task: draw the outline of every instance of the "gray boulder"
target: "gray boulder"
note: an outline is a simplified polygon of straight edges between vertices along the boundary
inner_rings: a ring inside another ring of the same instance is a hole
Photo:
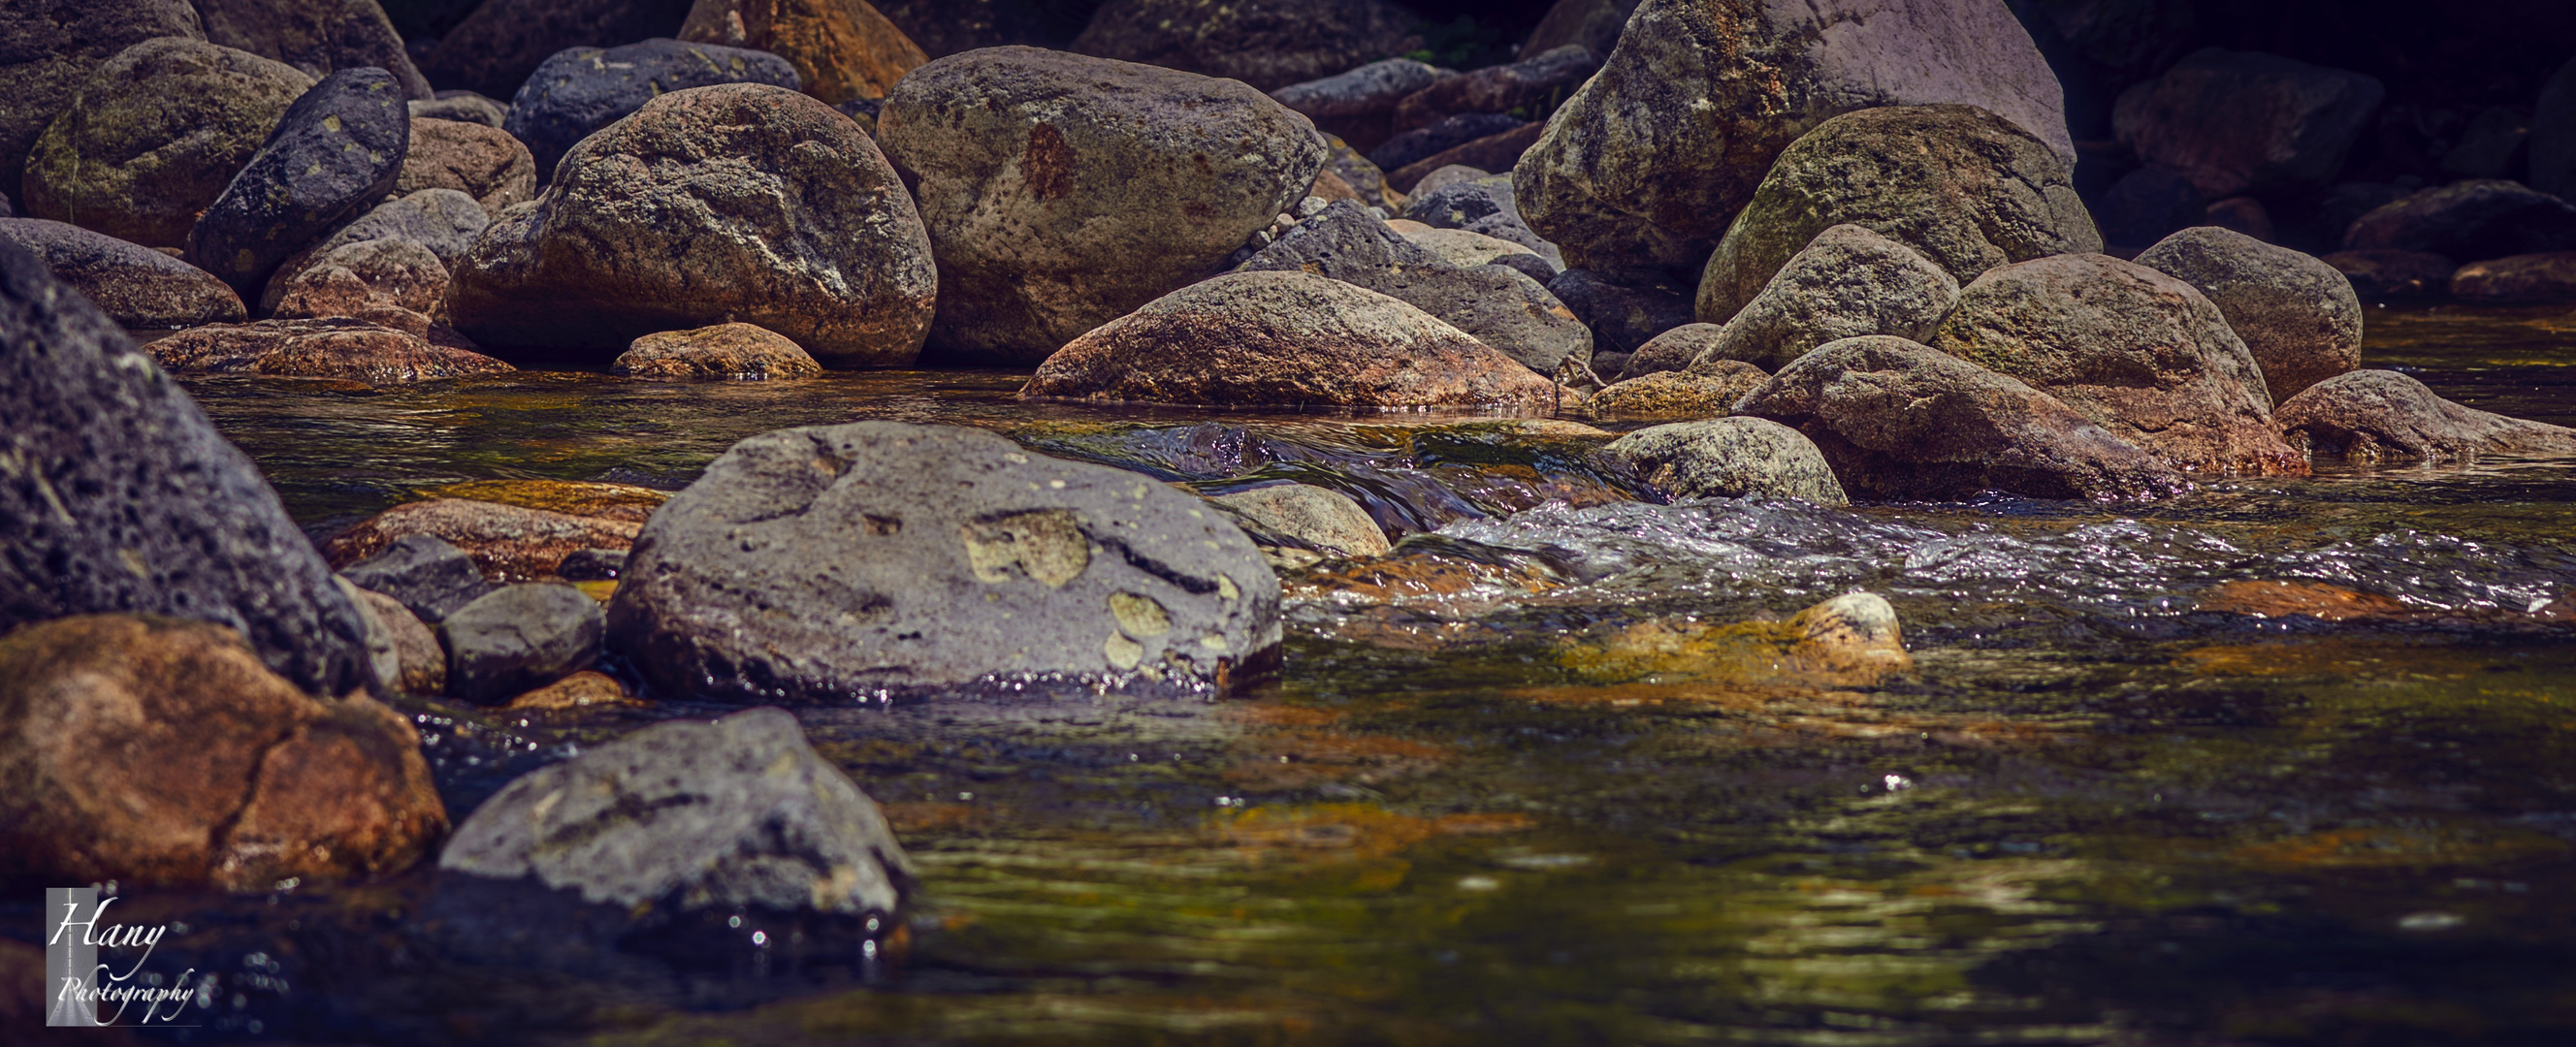
[[[237,322],[246,318],[243,303],[233,291],[214,276],[158,251],[64,223],[38,219],[0,218],[0,237],[38,255],[55,276],[85,296],[119,325],[131,328],[181,328],[219,322]]]
[[[2314,384],[2276,409],[2273,419],[2293,445],[2311,453],[2336,454],[2359,462],[2393,459],[2468,459],[2483,454],[2576,454],[2576,429],[2538,423],[2472,409],[2439,397],[2417,379],[2389,370],[2355,370]]]
[[[2354,221],[2344,235],[2347,250],[2395,250],[2439,254],[2456,261],[2471,262],[2520,254],[2576,249],[2576,205],[2505,179],[2465,180],[2413,194],[2375,208]]]
[[[207,41],[281,61],[319,79],[342,69],[375,66],[391,72],[408,99],[431,99],[432,87],[413,64],[401,38],[377,0],[191,0],[200,15]]]
[[[409,115],[399,82],[387,71],[370,65],[332,72],[289,107],[257,153],[189,231],[188,256],[246,296],[257,294],[282,261],[391,193],[410,146]]]
[[[128,47],[159,37],[204,39],[200,21],[188,0],[123,0],[109,4],[92,0],[15,0],[0,9],[0,82],[10,85],[0,96],[0,193],[17,196],[33,145],[97,67]]]
[[[597,601],[571,585],[531,583],[500,587],[451,612],[437,627],[448,654],[447,693],[460,700],[478,703],[499,703],[589,667],[597,660],[605,632],[605,619]]]
[[[1724,325],[1703,323],[1686,323],[1658,334],[1636,350],[1629,359],[1623,373],[1625,378],[1636,378],[1659,373],[1682,371],[1707,356],[1708,352],[1723,340],[1726,329]]]
[[[1433,190],[1416,193],[1408,200],[1403,217],[1437,228],[1464,229],[1525,246],[1558,268],[1563,268],[1564,257],[1557,247],[1534,232],[1519,213],[1512,179],[1496,176],[1441,186]]]
[[[2347,155],[2386,92],[2378,80],[2362,74],[2317,66],[2269,54],[2208,48],[2189,55],[2159,77],[2129,86],[2119,97],[2112,113],[2115,134],[2145,161],[2182,173],[2209,199],[2324,184],[2342,169]]]
[[[1514,171],[1533,227],[1562,246],[1577,267],[1688,266],[1701,261],[1792,142],[1839,114],[1878,107],[1944,104],[1978,106],[2027,135],[2062,168],[2074,161],[2058,81],[2002,0],[1828,0],[1721,7],[1694,0],[1646,0],[1600,71],[1566,102]]]
[[[1383,530],[1356,501],[1341,493],[1313,485],[1288,483],[1214,496],[1210,499],[1229,513],[1247,519],[1263,530],[1292,538],[1316,550],[1347,557],[1378,556],[1392,548]]]
[[[2101,239],[2070,180],[2069,169],[2046,144],[1995,114],[1964,106],[1910,106],[1862,110],[1826,120],[1782,153],[1705,265],[1696,305],[1700,320],[1726,320],[1763,290],[1781,267],[1826,229],[1837,224],[1857,224],[1919,251],[1963,284],[1995,266],[2051,255],[2101,250]]]
[[[930,62],[905,77],[885,102],[878,129],[887,154],[915,190],[937,259],[940,303],[932,337],[941,347],[964,356],[1025,365],[1041,360],[1074,337],[1220,269],[1248,237],[1304,198],[1323,166],[1327,148],[1309,120],[1243,84],[1148,66],[1014,46],[973,51]]]
[[[268,666],[309,693],[337,696],[372,683],[363,618],[331,581],[331,573],[248,458],[221,436],[194,403],[95,306],[53,276],[39,258],[12,244],[0,244],[0,416],[9,420],[0,435],[0,632],[28,623],[82,614],[139,613],[203,620],[235,628]]]
[[[500,131],[509,117],[507,104],[472,91],[448,90],[437,92],[434,98],[426,100],[414,99],[407,104],[414,121],[433,119],[475,124]]]
[[[2187,489],[2185,477],[2145,451],[2114,435],[2062,402],[2019,381],[1912,342],[1887,335],[1834,342],[1798,359],[1737,405],[1739,413],[1774,420],[1796,428],[1812,440],[1846,489],[1866,497],[1893,499],[1957,499],[1995,491],[2046,498],[2106,500],[2165,497]]]
[[[967,428],[866,422],[778,431],[743,440],[651,517],[631,551],[609,610],[611,643],[662,693],[729,701],[856,703],[893,697],[1092,691],[1176,695],[1222,693],[1275,665],[1280,641],[1279,590],[1268,566],[1241,532],[1189,495],[1126,471],[1029,454],[998,435]]]
[[[1797,430],[1761,417],[1727,417],[1704,421],[1660,425],[1630,433],[1604,447],[1603,454],[1629,468],[1648,483],[1676,499],[1758,496],[1796,498],[1827,507],[1848,505],[1847,495],[1814,442]]]
[[[576,891],[584,901],[629,912],[641,909],[815,911],[840,915],[896,914],[913,877],[907,858],[875,804],[846,775],[814,751],[793,716],[779,709],[760,707],[708,722],[677,720],[646,727],[510,782],[459,825],[438,858],[441,871],[500,880],[532,880],[550,889]]]
[[[1308,117],[1327,132],[1372,148],[1392,135],[1391,118],[1398,102],[1454,72],[1408,58],[1388,58],[1334,75],[1282,87],[1269,93],[1281,104]]]
[[[616,47],[575,47],[556,53],[535,70],[512,98],[504,130],[528,147],[536,163],[540,183],[556,177],[558,163],[580,140],[637,111],[656,97],[686,89],[733,83],[759,83],[795,90],[802,86],[793,65],[778,55],[748,49],[657,38]]]
[[[422,189],[377,206],[281,264],[260,295],[261,310],[280,316],[359,316],[366,304],[393,305],[427,315],[439,313],[454,264],[491,223],[480,203],[458,189]]]
[[[1393,114],[1393,127],[1400,132],[1425,127],[1457,113],[1508,113],[1516,109],[1527,112],[1545,103],[1551,97],[1569,93],[1600,67],[1600,57],[1581,45],[1564,45],[1545,52],[1533,52],[1518,61],[1459,74],[1428,85],[1401,100]]]
[[[1098,6],[1086,28],[1068,46],[1077,54],[1135,62],[1242,81],[1265,91],[1342,72],[1411,49],[1419,39],[1409,34],[1416,18],[1389,0],[1111,0]]]
[[[1714,358],[1740,360],[1773,372],[1819,345],[1849,337],[1891,335],[1916,341],[1926,339],[1959,298],[1959,283],[1951,274],[1906,246],[1855,224],[1828,227],[1780,268],[1760,293],[1730,319],[1714,315],[1718,307],[1703,294],[1699,315],[1702,322],[1726,321],[1725,329],[1708,351]]]
[[[493,590],[472,558],[452,544],[431,534],[410,534],[395,539],[373,555],[342,570],[342,575],[361,588],[383,594],[402,604],[424,622],[432,625]]]
[[[2137,256],[2136,262],[2190,284],[2216,306],[2259,364],[2272,403],[2279,404],[2316,382],[2358,367],[2363,330],[2360,302],[2350,281],[2333,267],[2306,253],[2267,244],[2240,233],[2207,226],[2180,231]]]

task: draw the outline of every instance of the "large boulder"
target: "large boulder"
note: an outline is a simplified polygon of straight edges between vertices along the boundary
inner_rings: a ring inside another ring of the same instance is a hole
[[[2485,454],[2576,454],[2576,430],[2476,410],[2441,398],[2413,377],[2387,370],[2356,370],[2319,382],[2280,406],[2273,419],[2292,443],[2309,452],[2335,454],[2359,461],[2395,459],[2463,459]]]
[[[683,24],[693,0],[485,0],[448,32],[419,64],[422,72],[441,87],[467,89],[495,98],[510,98],[548,58],[568,48],[614,46],[655,37],[668,37]]]
[[[1964,106],[1912,106],[1864,110],[1828,119],[1782,153],[1705,265],[1697,300],[1701,321],[1724,321],[1761,292],[1778,270],[1829,226],[1857,224],[1912,248],[1965,284],[1992,267],[2051,255],[2101,250],[2101,239],[2070,180],[2069,170],[2045,144],[1995,114]]]
[[[932,337],[941,348],[965,356],[1024,365],[1035,363],[1079,335],[1223,268],[1231,254],[1304,196],[1323,166],[1326,148],[1308,120],[1242,83],[1117,61],[1014,46],[969,52],[927,63],[899,84],[880,114],[879,135],[889,157],[914,188],[937,256],[941,304]]]
[[[188,256],[246,296],[257,294],[282,261],[351,218],[363,213],[392,191],[410,146],[409,113],[398,82],[386,70],[370,66],[335,71],[289,107],[260,149],[188,233]]]
[[[2576,249],[2576,205],[2506,179],[2466,180],[2416,193],[2377,207],[2356,219],[2345,233],[2344,246],[2349,250],[2395,250],[2439,254],[2457,261],[2472,262],[2520,254]]]
[[[1845,506],[1849,499],[1815,443],[1795,429],[1767,419],[1752,417],[1725,417],[1712,420],[1661,425],[1628,434],[1604,447],[1603,454],[1675,499],[1732,498],[1751,496],[1794,498],[1829,507]]]
[[[183,247],[190,228],[259,149],[286,110],[315,83],[309,76],[281,63],[195,40],[172,37],[140,42],[96,67],[27,155],[21,202],[28,216],[67,222],[151,247]]]
[[[1828,227],[1778,270],[1760,293],[1734,316],[1707,352],[1716,358],[1740,360],[1772,372],[1818,346],[1848,337],[1891,335],[1912,340],[1926,339],[1958,299],[1959,283],[1951,274],[1904,245],[1856,224]],[[1726,318],[1713,316],[1703,301],[1702,323]]]
[[[1111,0],[1099,6],[1087,27],[1072,42],[1069,49],[1080,54],[1137,62],[1242,81],[1266,91],[1343,72],[1371,61],[1403,53],[1419,45],[1410,33],[1414,16],[1392,0]]]
[[[2115,134],[2145,161],[2182,173],[2209,199],[2324,184],[2340,171],[2350,150],[2386,92],[2377,79],[2358,73],[2321,67],[2270,54],[2209,48],[2193,53],[2155,79],[2137,83],[2120,94],[2113,115]]]
[[[516,369],[508,364],[469,350],[431,343],[423,334],[358,317],[335,316],[324,318],[273,319],[244,324],[209,324],[157,339],[148,347],[152,359],[165,370],[183,373],[231,373],[269,377],[332,378],[378,385],[393,385],[505,373]]]
[[[937,281],[928,238],[904,186],[860,127],[817,100],[768,84],[733,84],[668,93],[574,149],[538,201],[497,221],[457,264],[447,304],[455,326],[484,345],[595,348],[603,364],[640,335],[731,320],[753,323],[788,337],[830,367],[902,366],[915,360],[929,326]]]
[[[10,241],[40,257],[55,276],[87,298],[119,325],[131,328],[176,328],[245,319],[241,298],[214,276],[156,250],[71,225],[40,219],[0,218],[0,240]]]
[[[757,83],[797,90],[802,84],[793,65],[780,56],[749,49],[660,38],[609,48],[579,47],[565,50],[548,58],[514,94],[504,130],[527,146],[535,159],[540,182],[555,178],[559,162],[578,142],[643,108],[650,101],[675,91],[722,84]]]
[[[2278,404],[2318,381],[2358,367],[2363,330],[2360,302],[2349,279],[2331,266],[2306,253],[2267,244],[2244,234],[2211,227],[2197,227],[2174,234],[2139,255],[2135,262],[2190,284],[2216,306],[2260,366],[2271,401]]]
[[[2187,472],[2305,475],[2306,460],[2283,443],[2268,422],[2271,402],[2260,366],[2214,304],[2188,284],[2143,266],[2100,255],[2062,255],[1996,268],[1963,288],[1957,305],[1928,342],[1932,347],[2045,390],[2105,428]]]
[[[200,20],[188,0],[123,0],[107,4],[92,0],[15,0],[0,9],[0,82],[10,85],[0,96],[0,195],[17,196],[34,143],[97,67],[127,48],[159,36],[203,40]]]
[[[2059,85],[2034,45],[2001,0],[1776,0],[1719,6],[1698,0],[1645,0],[1601,70],[1565,103],[1514,172],[1533,227],[1565,248],[1572,265],[1587,267],[1692,266],[1701,261],[1791,143],[1836,115],[1877,107],[1957,104],[1985,109],[2032,138],[2038,152],[2066,168],[2074,161]]]
[[[1528,112],[1541,106],[1552,96],[1567,95],[1600,67],[1600,57],[1580,45],[1566,45],[1544,52],[1534,52],[1514,63],[1480,69],[1439,80],[1402,99],[1393,112],[1393,129],[1401,132],[1426,127],[1452,115],[1467,113],[1508,113],[1516,109]]]
[[[477,200],[489,217],[497,218],[508,206],[534,199],[538,180],[535,159],[526,146],[500,128],[459,121],[416,117],[411,121],[409,147],[393,191],[405,195],[427,189],[440,188],[458,190]]]
[[[1871,336],[1835,342],[1801,357],[1737,405],[1741,414],[1773,419],[1796,428],[1813,440],[1846,490],[1868,497],[1954,499],[1995,491],[2046,498],[2103,500],[2164,497],[2186,490],[2189,482],[2154,456],[2119,438],[2064,403],[2023,383],[1919,344],[1890,336]]]
[[[611,643],[662,692],[721,700],[856,703],[899,697],[1089,690],[1178,695],[1223,692],[1275,662],[1281,637],[1276,579],[1248,538],[1193,497],[1127,471],[1027,454],[1005,438],[975,429],[866,422],[779,431],[741,441],[652,517],[635,544],[608,612]]]
[[[96,307],[51,275],[41,260],[12,244],[0,244],[0,416],[9,420],[0,430],[0,630],[51,618],[105,612],[159,614],[209,621],[239,629],[269,666],[308,692],[339,695],[370,683],[363,621],[250,460],[220,436],[198,407]]]
[[[884,98],[898,80],[929,59],[919,46],[865,0],[697,0],[677,35],[680,40],[752,49],[777,55],[792,64],[805,92],[829,104]]]
[[[0,876],[56,882],[117,881],[132,885],[205,886],[242,893],[269,892],[294,879],[322,882],[397,873],[421,858],[446,827],[446,816],[409,721],[359,692],[336,700],[314,698],[269,670],[232,629],[200,622],[131,615],[85,615],[36,624],[0,639]]]
[[[431,99],[432,87],[415,66],[378,0],[192,0],[199,14],[207,41],[287,63],[318,79],[340,70],[372,66],[389,70],[409,99]]]
[[[1469,407],[1500,405],[1531,407],[1552,403],[1557,388],[1526,366],[1404,301],[1300,270],[1233,273],[1183,288],[1079,337],[1041,364],[1023,396],[1238,406]]]
[[[1497,176],[1468,180],[1421,191],[1407,200],[1404,217],[1437,228],[1465,229],[1526,247],[1562,269],[1563,256],[1557,246],[1540,237],[1525,221],[1519,210],[1513,181]]]

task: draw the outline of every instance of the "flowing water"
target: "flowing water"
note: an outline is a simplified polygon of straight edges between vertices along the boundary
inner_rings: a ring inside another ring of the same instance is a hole
[[[385,391],[224,378],[190,386],[316,531],[463,479],[547,478],[679,484],[737,438],[780,427],[876,417],[990,426],[1045,452],[1110,463],[1213,492],[1289,478],[1345,490],[1403,540],[1388,560],[1289,574],[1288,652],[1279,681],[1210,707],[1146,710],[1074,703],[1045,717],[951,715],[928,708],[801,710],[816,745],[884,804],[922,874],[916,907],[874,960],[736,936],[644,973],[551,968],[444,951],[412,925],[435,876],[234,901],[137,893],[126,916],[189,922],[173,950],[225,979],[194,1038],[277,1035],[336,1042],[957,1043],[2571,1044],[2576,1026],[2576,461],[2495,460],[2437,467],[2322,466],[2314,479],[2216,480],[2165,504],[2112,506],[1997,500],[1828,509],[1762,499],[1663,505],[1590,457],[1601,438],[1533,420],[1118,410],[1018,403],[1016,375],[947,372],[835,376],[797,384],[648,384],[567,372]],[[2473,407],[2576,425],[2576,316],[2373,311],[2365,363],[2402,368]],[[513,775],[649,721],[721,710],[673,703],[516,715],[414,702],[455,818]],[[1891,599],[1917,667],[1881,680],[1796,672],[1745,655],[1726,638],[1857,586]]]

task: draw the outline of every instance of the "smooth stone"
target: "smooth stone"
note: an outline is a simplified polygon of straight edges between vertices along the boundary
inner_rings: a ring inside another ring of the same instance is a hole
[[[1722,360],[1686,371],[1666,370],[1622,380],[1595,393],[1584,405],[1585,412],[1596,421],[1718,418],[1730,414],[1734,405],[1764,385],[1770,376],[1742,361]]]
[[[1473,267],[1496,262],[1509,255],[1535,256],[1535,252],[1524,246],[1483,234],[1461,229],[1427,228],[1421,231],[1404,233],[1406,239],[1456,266]]]
[[[2576,301],[2576,252],[2563,251],[2518,255],[2475,262],[2460,267],[2450,275],[2449,292],[2453,299],[2466,303],[2500,305]]]
[[[1724,330],[1706,352],[1718,358],[1744,361],[1773,372],[1818,346],[1849,337],[1888,335],[1919,341],[1926,339],[1959,299],[1959,283],[1951,274],[1909,247],[1857,224],[1828,227],[1782,266],[1755,297],[1730,319],[1714,315],[1717,309],[1704,288],[1697,315],[1702,322],[1725,322]]]
[[[2261,201],[2249,196],[2238,196],[2215,201],[2206,206],[2201,220],[2192,225],[2213,227],[2241,234],[2258,241],[2268,243],[2277,239],[2277,231],[2268,210]]]
[[[410,145],[393,191],[405,195],[427,189],[442,188],[461,191],[475,199],[489,217],[496,218],[509,206],[531,200],[536,196],[537,170],[534,158],[526,146],[500,128],[448,119],[421,118],[416,112],[410,126]]]
[[[377,648],[381,629],[381,641],[392,662],[393,670],[386,673],[381,656],[378,662],[378,680],[399,693],[426,696],[443,693],[447,673],[446,656],[430,626],[407,607],[390,595],[350,585],[359,608],[370,617],[370,650]]]
[[[1615,272],[1568,269],[1549,281],[1549,289],[1594,332],[1596,360],[1604,352],[1638,352],[1657,336],[1693,322],[1694,310],[1688,285],[1676,283],[1663,273]],[[1630,376],[1640,375],[1632,360]]]
[[[188,257],[247,296],[256,294],[284,260],[391,193],[410,147],[409,115],[398,81],[383,69],[370,66],[337,71],[324,78],[289,107],[260,149],[187,234]]]
[[[2135,262],[2190,284],[2216,305],[2232,330],[2243,340],[2262,372],[2271,401],[2277,405],[2316,382],[2358,367],[2363,333],[2361,306],[2351,281],[2329,264],[2305,253],[2264,243],[2242,233],[2202,226],[2177,233],[2140,254]]]
[[[0,196],[17,197],[33,146],[56,116],[66,108],[93,71],[126,48],[159,37],[204,40],[201,22],[188,0],[122,0],[106,4],[96,0],[13,0],[0,18],[0,80],[11,88],[0,94]],[[280,109],[291,97],[277,102]]]
[[[218,322],[236,322],[246,318],[243,303],[233,291],[214,276],[158,251],[64,223],[38,219],[0,218],[0,238],[36,254],[57,278],[87,298],[116,323],[127,328],[178,328]]]
[[[1722,341],[1726,329],[1724,325],[1692,322],[1671,328],[1653,337],[1637,348],[1626,364],[1623,377],[1633,379],[1651,375],[1685,370],[1706,356],[1709,350]]]
[[[1786,624],[1796,638],[1791,648],[1792,658],[1809,672],[1858,673],[1874,676],[1912,670],[1915,663],[1903,645],[1902,626],[1896,612],[1883,596],[1858,590],[1803,609]]]
[[[2450,258],[2433,253],[2384,249],[2333,252],[2318,259],[2341,273],[2352,286],[2359,299],[2372,302],[2437,296],[2445,293],[2450,279],[2457,266]]]
[[[1581,45],[1565,45],[1543,52],[1534,52],[1512,63],[1478,69],[1438,80],[1403,98],[1393,110],[1393,127],[1400,132],[1426,127],[1455,114],[1530,112],[1551,98],[1567,95],[1600,68],[1601,59]]]
[[[2520,254],[2576,249],[2576,205],[2507,180],[2467,180],[2413,194],[2376,208],[2354,221],[2343,239],[2346,250],[2389,249],[2439,254],[2460,261],[2472,262]]]
[[[1530,121],[1500,113],[1470,113],[1447,117],[1428,126],[1402,132],[1369,150],[1368,159],[1382,170],[1391,171],[1411,167],[1426,159],[1474,142],[1491,138],[1530,125]]]
[[[286,63],[318,79],[339,70],[370,66],[390,71],[408,99],[431,99],[432,87],[413,64],[401,38],[377,0],[193,0],[208,41]]]
[[[371,557],[398,539],[412,535],[433,535],[465,552],[490,582],[524,582],[550,578],[566,556],[582,549],[631,547],[640,526],[640,522],[456,497],[442,497],[393,507],[353,526],[322,543],[322,553],[335,565],[350,565]]]
[[[496,99],[512,97],[549,58],[569,48],[612,45],[665,36],[684,22],[693,0],[484,0],[442,37],[429,55],[419,61],[420,70],[438,86],[471,90]]]
[[[460,608],[492,590],[473,558],[437,535],[416,533],[395,538],[370,555],[342,569],[340,575],[366,591],[380,593],[401,604],[425,623],[435,625]]]
[[[683,331],[660,332],[639,337],[612,365],[614,373],[634,377],[669,379],[715,378],[747,380],[792,379],[819,375],[823,368],[791,340],[751,324],[729,323]]]
[[[1677,500],[1755,496],[1794,498],[1829,507],[1847,506],[1849,499],[1814,442],[1793,428],[1761,417],[1727,417],[1656,426],[1625,435],[1605,447],[1602,453]]]
[[[531,583],[502,586],[453,611],[437,627],[449,657],[447,694],[463,701],[486,704],[501,702],[590,666],[598,659],[606,621],[597,601],[570,585]]]
[[[2388,370],[2356,370],[2316,383],[2275,410],[2274,421],[2292,443],[2311,453],[2334,454],[2359,462],[2398,459],[2471,459],[2483,454],[2576,454],[2576,430],[2475,410],[2441,398],[2415,378]]]
[[[1337,491],[1311,485],[1289,483],[1212,496],[1211,500],[1235,515],[1247,518],[1262,529],[1300,541],[1312,548],[1343,557],[1367,557],[1383,555],[1392,548],[1383,530],[1355,500]]]
[[[884,15],[862,0],[696,0],[675,36],[684,41],[711,43],[775,54],[792,64],[806,93],[832,106],[856,100],[882,99],[903,76],[930,59],[919,46]]]
[[[615,47],[573,47],[549,57],[513,95],[504,130],[527,146],[534,158],[541,183],[556,178],[560,161],[582,140],[641,110],[647,103],[677,91],[723,84],[754,83],[795,90],[802,86],[794,66],[780,56],[751,49],[657,38]]]
[[[360,317],[376,309],[391,307],[426,315],[438,312],[450,279],[449,271],[427,247],[407,240],[380,239],[350,243],[303,262],[295,273],[271,281],[267,293],[277,300],[271,314],[278,319]]]
[[[1236,79],[1265,92],[1341,72],[1403,52],[1417,18],[1392,0],[1273,0],[1263,3],[1212,3],[1207,0],[1109,0],[1097,7],[1087,26],[1068,46],[1073,53],[1160,66],[1209,76]]]
[[[2264,53],[2207,48],[2190,54],[2156,78],[2134,84],[2121,93],[2113,109],[2114,134],[2146,161],[2182,173],[2209,199],[2324,184],[2338,172],[2387,91],[2376,78]]]
[[[237,373],[274,377],[350,379],[373,385],[394,385],[514,372],[512,365],[469,350],[433,344],[421,334],[354,316],[204,325],[155,340],[147,347],[150,355],[161,367],[174,372]]]

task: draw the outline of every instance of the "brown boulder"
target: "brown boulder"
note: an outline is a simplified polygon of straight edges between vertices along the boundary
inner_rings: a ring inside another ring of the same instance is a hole
[[[2475,410],[2438,397],[2417,379],[2389,370],[2359,370],[2321,381],[2281,405],[2273,419],[2290,441],[2312,453],[2338,454],[2360,462],[2390,459],[2466,459],[2489,453],[2576,454],[2576,430]]]
[[[335,317],[323,319],[271,320],[245,324],[213,324],[182,331],[151,343],[146,349],[163,368],[176,372],[240,373],[270,377],[337,378],[384,386],[514,371],[509,364],[466,350],[432,344],[421,334],[358,318]]]
[[[444,691],[446,676],[446,656],[433,630],[411,610],[389,595],[365,589],[355,589],[362,608],[373,616],[385,631],[395,661],[395,672],[391,674],[378,673],[383,683],[403,693],[419,695],[436,695]]]
[[[468,553],[490,581],[504,585],[551,578],[566,556],[587,549],[626,549],[632,546],[640,523],[586,516],[491,502],[443,498],[397,506],[371,517],[323,543],[322,553],[335,569],[367,559],[398,538],[414,534],[433,535]]]
[[[2135,262],[2192,285],[2217,306],[2232,330],[2244,341],[2262,370],[2271,401],[2279,404],[2315,382],[2358,367],[2363,331],[2360,303],[2350,281],[2325,262],[2301,252],[2264,243],[2248,234],[2207,226],[2180,231],[2141,253]]]
[[[416,118],[410,122],[410,147],[393,191],[404,195],[430,188],[456,189],[474,197],[487,213],[496,219],[506,207],[535,198],[537,174],[534,158],[525,145],[497,127],[451,120]]]
[[[466,481],[442,486],[424,492],[431,498],[466,499],[598,519],[640,524],[671,497],[669,492],[631,485],[602,482],[524,479]]]
[[[905,33],[865,0],[696,0],[676,37],[680,40],[749,48],[777,54],[796,67],[804,92],[829,104],[883,98],[900,78],[930,59]]]
[[[2499,305],[2576,301],[2576,252],[2563,251],[2518,255],[2471,263],[2455,270],[2450,276],[2449,293],[2455,300],[2476,304]]]
[[[27,159],[40,134],[67,105],[94,69],[126,48],[158,36],[203,40],[200,20],[187,0],[15,0],[0,9],[0,39],[10,42],[0,53],[0,81],[9,87],[0,93],[0,196],[17,197]]]
[[[429,248],[408,240],[376,239],[344,244],[308,261],[271,286],[277,302],[272,314],[278,319],[357,317],[388,306],[426,317],[437,312],[448,286],[449,272]]]
[[[1627,361],[1622,376],[1632,379],[1656,373],[1681,371],[1692,366],[1725,339],[1725,325],[1710,323],[1684,323],[1654,336],[1641,345]]]
[[[131,328],[179,328],[209,323],[241,321],[246,316],[243,304],[231,288],[212,275],[158,251],[64,223],[40,219],[0,218],[0,240],[9,240],[41,257],[57,278],[74,288],[120,325]]]
[[[719,378],[755,380],[809,377],[821,373],[821,366],[791,340],[751,324],[728,323],[684,331],[661,332],[640,337],[613,364],[614,373],[633,377],[674,379]]]
[[[2456,265],[2449,257],[2432,253],[2392,249],[2363,249],[2335,252],[2322,256],[2319,260],[2343,274],[2360,299],[2376,302],[2443,295]]]

